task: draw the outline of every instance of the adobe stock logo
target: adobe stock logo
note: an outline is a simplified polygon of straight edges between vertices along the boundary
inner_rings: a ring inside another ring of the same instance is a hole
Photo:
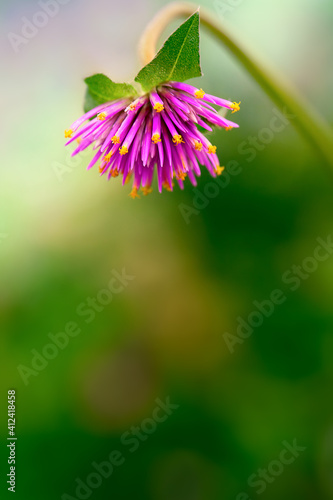
[[[63,182],[65,176],[71,173],[80,165],[81,165],[84,159],[92,153],[88,149],[81,151],[79,155],[73,157],[72,155],[78,145],[71,143],[68,147],[64,153],[65,157],[63,162],[53,161],[52,166],[53,171],[59,182]]]
[[[286,440],[282,442],[283,448],[280,452],[278,457],[274,460],[270,461],[266,468],[260,468],[254,473],[250,475],[247,481],[248,486],[255,489],[256,495],[260,495],[266,490],[267,486],[273,483],[277,478],[283,474],[286,466],[293,464],[300,455],[301,452],[303,452],[308,448],[298,445],[297,439],[294,439],[292,445]],[[236,500],[251,500],[250,496],[244,492],[242,492],[237,495]]]
[[[236,345],[241,344],[253,334],[255,328],[260,328],[266,319],[270,318],[278,306],[284,303],[287,299],[287,295],[281,288],[275,288],[265,300],[253,301],[254,308],[245,320],[240,316],[237,317],[237,328],[235,333],[224,332],[223,337],[230,353],[234,353]],[[293,292],[297,291],[303,282],[309,279],[312,274],[316,272],[321,263],[327,261],[333,254],[333,240],[331,234],[324,239],[320,237],[316,238],[317,245],[310,256],[305,257],[299,265],[294,264],[282,274],[281,280],[284,285],[288,285],[289,291]]]
[[[185,222],[189,224],[192,216],[197,215],[210,204],[210,200],[215,198],[229,185],[232,178],[241,174],[244,170],[243,166],[236,160],[231,160],[225,165],[225,169],[221,176],[213,177],[212,180],[199,189],[199,187],[192,188],[193,196],[191,205],[180,203],[178,207]],[[289,111],[285,105],[282,110],[275,108],[272,109],[272,115],[267,126],[261,128],[255,136],[249,136],[238,145],[237,150],[239,155],[246,156],[245,160],[249,163],[253,162],[259,153],[263,152],[273,141],[278,134],[282,133],[285,129],[296,116]]]
[[[54,18],[59,12],[61,5],[66,5],[71,0],[41,0],[37,3],[41,9],[34,13],[31,20],[26,17],[21,17],[22,25],[20,34],[12,32],[8,33],[8,39],[15,53],[19,53],[20,47],[25,45],[33,38],[37,35],[40,29],[45,27],[48,23],[50,18]]]
[[[155,401],[156,405],[151,414],[151,416],[144,419],[139,426],[133,426],[127,431],[120,436],[120,444],[119,449],[112,450],[104,460],[100,462],[93,461],[91,464],[91,470],[87,476],[83,477],[76,477],[74,486],[75,490],[72,495],[65,493],[61,496],[61,500],[88,500],[94,492],[97,489],[108,479],[114,474],[117,468],[125,463],[129,453],[134,453],[156,430],[159,425],[167,420],[180,405],[170,402],[170,397],[166,397],[164,402],[158,398]]]
[[[76,315],[75,320],[68,321],[61,330],[55,333],[49,332],[47,335],[47,342],[37,350],[36,348],[29,350],[32,356],[29,364],[18,364],[17,369],[26,387],[30,382],[30,377],[36,377],[55,359],[56,359],[74,338],[80,335],[84,329],[81,318],[84,318],[84,323],[89,324],[95,319],[96,315],[103,312],[118,294],[122,293],[135,276],[127,274],[124,267],[120,274],[117,270],[112,270],[112,276],[107,285],[99,290],[95,297],[86,297],[86,299],[78,304],[75,310]]]
[[[224,1],[220,0],[214,0],[214,6],[217,13],[219,17],[223,20],[223,19],[225,15],[230,13],[237,9],[241,4],[243,4],[244,0],[228,0]]]

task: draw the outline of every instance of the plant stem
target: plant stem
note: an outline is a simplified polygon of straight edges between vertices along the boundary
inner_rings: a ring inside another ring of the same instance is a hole
[[[305,138],[319,154],[333,179],[333,136],[331,128],[313,106],[300,96],[298,90],[285,80],[281,74],[260,58],[225,27],[216,22],[212,15],[201,9],[200,14],[201,23],[232,52],[281,110],[287,111],[295,116],[292,121]],[[171,21],[179,17],[187,17],[197,10],[197,6],[191,3],[175,2],[166,6],[158,13],[147,27],[140,40],[139,51],[142,62],[146,64],[155,57],[157,44],[161,34]]]

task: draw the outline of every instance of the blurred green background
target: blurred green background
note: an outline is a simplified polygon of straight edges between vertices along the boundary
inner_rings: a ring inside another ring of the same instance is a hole
[[[121,187],[120,179],[105,180],[86,168],[89,156],[71,159],[64,147],[63,130],[81,115],[85,77],[101,71],[116,81],[130,81],[138,70],[137,45],[141,32],[164,1],[63,0],[56,14],[15,52],[7,34],[21,35],[22,26],[41,9],[37,1],[1,1],[2,45],[2,151],[0,205],[1,312],[1,492],[7,493],[8,462],[6,401],[7,389],[17,389],[16,498],[20,500],[73,499],[230,500],[333,499],[333,335],[333,256],[320,263],[294,291],[282,276],[295,265],[303,266],[318,244],[317,237],[326,240],[333,230],[332,184],[312,150],[289,122],[277,132],[268,132],[276,107],[229,53],[202,29],[201,54],[204,77],[195,83],[213,94],[243,103],[235,117],[241,128],[230,132],[214,131],[214,143],[218,146],[221,164],[236,161],[239,173],[198,207],[198,191],[203,195],[211,179],[204,171],[196,193],[187,181],[185,191],[154,193],[135,201],[128,197],[130,186]],[[238,0],[201,2],[285,74],[332,124],[332,37],[333,3],[329,0]],[[276,288],[286,297],[243,342],[228,348],[225,333],[236,336],[240,316],[245,321],[257,309],[253,302],[267,300]],[[103,292],[115,272],[123,272],[133,277],[111,299]],[[77,330],[63,349],[45,347],[73,321]],[[96,465],[109,460],[113,450],[119,450],[118,463],[109,477],[96,476]],[[304,449],[281,469],[280,453],[295,440]],[[149,420],[159,404],[169,399],[174,408],[163,422]],[[186,223],[180,209],[182,203],[196,209]],[[36,351],[52,358],[32,368]],[[98,301],[95,312],[84,315],[89,297]],[[258,485],[259,469],[267,469],[269,478]],[[260,138],[251,155],[248,150],[250,137]],[[22,365],[34,371],[22,376]],[[165,36],[181,22],[172,24]]]

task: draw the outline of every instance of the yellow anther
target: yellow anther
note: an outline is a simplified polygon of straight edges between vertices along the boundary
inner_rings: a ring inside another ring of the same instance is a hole
[[[105,166],[100,165],[99,168],[99,172],[102,173],[103,171]]]
[[[151,193],[152,192],[152,188],[149,186],[145,186],[141,188],[141,190],[144,196],[145,196]]]
[[[204,97],[205,93],[201,88],[200,90],[196,90],[194,93],[194,96],[199,99],[202,99]]]
[[[240,110],[240,108],[241,100],[239,103],[233,102],[231,106],[232,111],[233,109],[232,114]]]
[[[111,138],[113,139],[111,139],[113,144],[119,144],[120,142],[120,138],[116,135]]]
[[[130,194],[129,195],[132,199],[139,198],[140,198],[140,195],[138,193],[138,189],[135,187],[134,186]]]
[[[97,115],[98,120],[102,121],[106,119],[106,113],[104,112],[102,112]]]
[[[65,138],[71,138],[72,134],[73,134],[73,130],[71,129],[67,129],[69,130],[65,130]]]
[[[176,176],[177,180],[181,180],[184,181],[187,175],[186,172],[179,172]]]
[[[112,171],[111,176],[113,177],[117,177],[119,176],[119,172],[118,169],[116,169]]]
[[[121,146],[123,147],[119,148],[119,151],[120,155],[124,155],[128,153],[128,148],[126,146]]]
[[[173,142],[177,145],[183,142],[184,143],[182,136],[180,135],[175,134],[173,137]]]
[[[217,166],[215,169],[215,171],[217,175],[221,175],[222,171],[223,172],[225,168],[224,166]]]
[[[156,145],[159,142],[161,142],[160,136],[157,132],[156,134],[153,134],[152,139],[152,140]]]
[[[77,143],[80,144],[81,144],[82,140],[81,136],[80,138],[79,136],[76,140]]]
[[[195,150],[200,151],[202,150],[203,145],[200,141],[196,141],[195,144]]]
[[[217,149],[217,147],[212,145],[209,145],[208,149],[208,153],[211,154],[215,154]]]
[[[165,180],[162,184],[163,187],[168,191],[172,191],[172,189],[168,182],[166,181]],[[173,182],[172,185],[171,183],[172,187],[174,186]]]
[[[128,173],[126,178],[125,180],[125,184],[128,184],[130,182],[132,175],[131,173]]]
[[[156,102],[154,106],[154,110],[157,110],[155,111],[160,112],[164,110],[164,107],[162,103],[158,102]]]
[[[108,163],[110,160],[113,153],[111,152],[109,153],[102,158],[103,161]]]
[[[135,110],[137,105],[133,103],[130,104],[128,109],[131,111],[134,111]]]
[[[226,129],[224,130],[228,131],[234,128],[232,127],[234,126],[228,126],[224,128]]]

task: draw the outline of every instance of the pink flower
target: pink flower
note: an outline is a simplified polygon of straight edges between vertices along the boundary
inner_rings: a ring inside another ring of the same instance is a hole
[[[124,98],[102,104],[88,112],[75,122],[70,129],[65,131],[65,137],[70,139],[66,146],[76,139],[79,144],[73,153],[75,155],[92,144],[97,152],[87,168],[91,168],[100,160],[100,175],[107,175],[108,179],[122,175],[124,185],[133,175],[133,188],[130,194],[133,198],[138,197],[140,186],[144,195],[150,193],[155,167],[157,172],[158,188],[161,193],[163,187],[169,191],[173,190],[173,179],[175,178],[182,190],[186,176],[196,186],[196,176],[201,176],[200,165],[204,165],[213,177],[220,175],[224,168],[219,165],[216,149],[196,126],[212,132],[212,126],[222,127],[228,130],[239,125],[219,115],[211,104],[229,109],[234,112],[239,110],[239,103],[231,102],[205,93],[201,90],[185,83],[169,82],[160,86],[150,93],[136,99]]]

